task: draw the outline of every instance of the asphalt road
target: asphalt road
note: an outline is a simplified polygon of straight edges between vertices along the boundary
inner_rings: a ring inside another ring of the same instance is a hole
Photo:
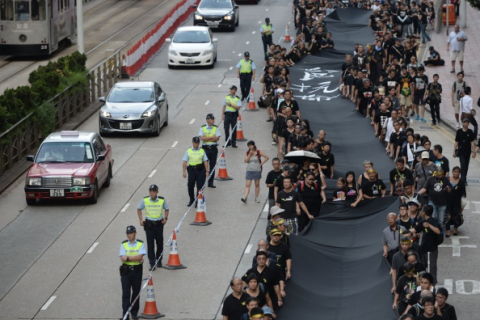
[[[109,137],[105,140],[112,145],[115,162],[111,188],[101,191],[98,203],[94,205],[46,202],[36,206],[26,206],[23,193],[24,178],[20,178],[7,190],[0,195],[0,256],[3,262],[3,269],[0,278],[0,319],[115,319],[121,316],[121,291],[118,272],[118,250],[121,241],[125,239],[125,227],[130,224],[138,226],[136,206],[147,193],[148,186],[152,183],[160,185],[160,194],[166,198],[170,207],[170,215],[165,234],[174,228],[187,209],[186,181],[182,176],[182,156],[190,145],[191,137],[197,134],[206,114],[212,111],[220,121],[221,105],[230,85],[238,83],[234,68],[242,53],[248,50],[259,68],[262,64],[262,48],[259,33],[260,23],[266,16],[270,17],[276,29],[276,40],[282,33],[290,16],[290,0],[267,1],[263,0],[259,5],[241,5],[241,23],[235,32],[214,32],[219,41],[218,61],[214,69],[167,69],[166,50],[161,51],[139,78],[158,81],[167,93],[169,102],[169,126],[162,130],[160,137],[124,136]],[[189,268],[177,271],[159,270],[154,272],[154,283],[157,305],[167,319],[213,319],[219,317],[218,313],[232,275],[242,275],[248,268],[258,240],[264,236],[265,219],[264,204],[249,203],[245,206],[240,200],[243,194],[245,169],[243,158],[247,143],[239,142],[239,148],[226,150],[227,169],[232,181],[216,181],[217,188],[206,190],[206,216],[213,224],[206,227],[195,227],[187,224],[193,220],[195,214],[192,210],[178,233],[178,243],[181,262]],[[449,301],[457,307],[459,318],[476,319],[476,303],[480,289],[480,277],[478,248],[460,248],[460,256],[452,256],[453,248],[441,248],[439,262],[439,278],[441,283],[453,283]],[[276,154],[269,137],[270,126],[265,123],[265,110],[257,112],[242,112],[244,136],[252,140],[272,158]],[[476,233],[479,226],[480,202],[475,204],[480,193],[480,181],[472,180],[468,189],[469,208],[465,213],[466,223],[460,229],[461,244],[478,245],[479,237]],[[450,132],[415,123],[413,127],[431,138],[432,142],[444,145],[448,156],[453,142]],[[98,128],[98,118],[95,114],[78,129],[95,132]],[[477,179],[480,175],[479,161],[472,161],[470,177]],[[267,191],[262,182],[261,199],[266,199]],[[257,82],[254,88],[258,94],[261,85]],[[271,167],[265,167],[263,180]],[[451,238],[445,240],[444,246],[451,244]],[[146,238],[141,230],[138,238]],[[145,300],[142,294],[141,311]]]

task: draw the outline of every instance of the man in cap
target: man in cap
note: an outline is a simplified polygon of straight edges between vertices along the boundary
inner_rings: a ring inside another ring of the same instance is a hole
[[[283,275],[285,279],[289,279],[291,276],[292,260],[292,256],[290,250],[286,244],[281,241],[282,232],[278,229],[272,229],[270,232],[271,239],[270,243],[269,250],[270,251],[276,254],[277,258],[277,264],[280,265]],[[282,301],[278,301],[278,305],[280,306],[282,305]]]
[[[265,320],[263,310],[261,308],[257,307],[258,308],[253,308],[250,312],[250,320]]]
[[[226,146],[232,146],[233,148],[237,148],[236,143],[236,127],[238,115],[238,112],[241,107],[241,103],[240,98],[236,95],[237,89],[233,84],[230,88],[230,94],[226,96],[223,104],[222,111],[222,119],[224,122],[225,137],[225,141],[230,139]],[[232,134],[230,138],[230,127],[233,129]]]
[[[183,159],[183,177],[187,179],[187,171],[188,173],[188,183],[187,185],[189,197],[189,202],[186,206],[191,206],[195,200],[195,196],[194,189],[196,183],[197,191],[197,196],[200,189],[201,190],[205,182],[206,176],[208,176],[210,172],[209,170],[208,159],[206,155],[205,150],[199,147],[200,142],[200,138],[196,136],[192,138],[192,147],[188,149],[185,153]]]
[[[282,233],[282,236],[281,241],[284,242],[290,249],[290,239],[288,233],[287,235],[287,230],[288,222],[283,218],[278,218],[274,220],[273,224],[274,228],[278,228]]]
[[[441,66],[445,65],[445,61],[440,58],[440,54],[435,50],[433,46],[430,46],[429,49],[429,57],[428,55],[427,60],[424,61],[424,65],[427,66]]]
[[[119,255],[122,262],[120,269],[121,282],[122,288],[122,303],[123,317],[127,313],[131,304],[138,295],[140,291],[142,280],[142,269],[143,257],[145,254],[145,247],[143,241],[136,239],[136,228],[132,225],[127,227],[126,232],[127,236],[127,240],[123,241],[120,247],[120,251]],[[140,302],[140,297],[131,308],[130,312],[133,319],[138,319],[138,314]]]
[[[169,208],[166,200],[157,194],[159,189],[155,183],[149,186],[149,196],[144,197],[137,206],[137,213],[141,227],[143,225],[146,235],[147,241],[148,257],[151,271],[158,267],[162,267],[161,263],[162,259],[160,258],[163,252],[163,236],[164,224],[167,222],[169,213]],[[142,214],[142,210],[145,210],[145,220],[143,220]],[[156,253],[155,252],[155,243],[157,248]]]
[[[256,67],[254,63],[250,58],[250,54],[248,51],[244,53],[244,59],[240,60],[236,66],[237,70],[237,76],[240,80],[240,84],[242,96],[241,100],[244,101],[245,98],[249,96],[250,89],[252,80],[255,80],[255,71]]]
[[[264,320],[270,320],[272,319],[274,314],[273,310],[270,309],[272,308],[264,306],[266,307],[262,307],[262,308],[264,315]]]
[[[263,50],[264,54],[265,53],[267,52],[267,48],[268,46],[273,44],[272,37],[273,32],[274,34],[274,28],[272,24],[271,25],[270,20],[267,16],[267,18],[265,18],[265,24],[261,25],[260,32],[262,36]]]
[[[275,228],[274,222],[279,218],[280,218],[281,212],[282,214],[285,210],[280,208],[277,206],[272,206],[270,209],[268,216],[267,226],[266,229],[267,239],[270,240],[270,231]]]
[[[217,188],[214,184],[215,168],[216,163],[218,154],[218,142],[221,136],[221,134],[218,129],[217,125],[214,124],[215,118],[213,114],[209,113],[206,117],[207,124],[204,124],[200,129],[199,136],[202,143],[202,147],[205,151],[209,162],[209,166],[211,170],[210,177],[208,181],[208,187],[213,188]]]

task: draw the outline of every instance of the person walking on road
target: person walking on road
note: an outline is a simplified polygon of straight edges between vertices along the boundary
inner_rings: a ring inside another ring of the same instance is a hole
[[[268,46],[269,46],[273,44],[272,35],[274,32],[274,28],[272,24],[270,22],[270,18],[266,17],[268,18],[265,18],[265,24],[264,24],[260,27],[260,31],[262,36],[263,49],[263,53],[266,54]]]
[[[161,260],[162,262],[161,256],[163,252],[163,234],[164,224],[168,221],[169,208],[165,199],[157,194],[159,189],[156,184],[152,184],[149,188],[149,195],[142,199],[137,207],[137,213],[140,221],[140,225],[143,226],[146,233],[148,256],[151,271],[158,267],[162,267]],[[143,220],[142,214],[142,210],[145,210],[145,220]],[[155,252],[155,243],[157,248],[156,253]]]
[[[467,177],[470,159],[470,154],[472,158],[476,158],[475,146],[474,144],[475,136],[472,130],[468,128],[470,122],[470,118],[464,118],[462,124],[462,128],[457,130],[455,140],[454,148],[453,153],[453,157],[458,157],[460,162],[461,172],[461,177],[465,183],[466,186],[468,186]]]
[[[466,86],[465,90],[464,95],[460,100],[460,111],[461,119],[463,119],[468,118],[473,126],[474,137],[476,138],[478,134],[478,126],[477,122],[475,118],[476,112],[474,108],[474,104],[473,99],[471,96],[471,87]]]
[[[248,51],[244,53],[244,59],[240,60],[236,66],[237,70],[237,76],[240,80],[241,93],[242,95],[241,101],[244,101],[249,95],[252,80],[255,80],[255,73],[256,67],[254,62],[250,58],[250,54]]]
[[[447,43],[447,51],[450,51],[450,55],[452,66],[451,73],[455,73],[455,65],[457,58],[459,61],[461,72],[463,72],[464,53],[465,47],[465,43],[468,39],[468,37],[464,31],[460,29],[460,25],[455,25],[454,30],[449,35]]]
[[[191,206],[195,200],[195,196],[194,189],[196,183],[197,191],[197,195],[202,188],[205,183],[206,177],[210,174],[209,170],[208,159],[206,155],[205,150],[199,147],[200,142],[200,138],[196,136],[192,140],[192,147],[187,150],[184,155],[183,160],[183,177],[187,179],[187,171],[188,173],[188,185],[187,183],[189,198],[189,202],[186,206]]]
[[[123,317],[127,313],[131,304],[139,294],[141,288],[143,268],[142,264],[143,262],[143,257],[146,253],[143,241],[136,239],[136,229],[133,225],[126,227],[127,240],[123,241],[120,247],[119,257],[122,262],[120,269],[121,282],[122,288],[122,303]],[[130,312],[134,320],[138,319],[138,314],[140,302],[140,297],[134,304]]]
[[[244,314],[248,312],[246,305],[246,301],[250,296],[242,290],[242,281],[239,277],[234,277],[230,282],[230,286],[232,293],[228,295],[225,299],[223,303],[222,312],[222,320],[237,320],[241,318]]]
[[[247,203],[247,198],[249,194],[252,181],[252,179],[255,183],[255,202],[260,204],[260,200],[258,198],[260,190],[260,182],[263,165],[265,163],[270,159],[263,151],[257,149],[254,141],[250,140],[247,144],[248,148],[244,157],[244,161],[247,165],[246,172],[246,184],[244,196],[241,200],[242,202]],[[264,159],[262,162],[262,157]]]
[[[213,114],[209,112],[206,117],[207,124],[203,125],[200,129],[199,136],[202,142],[202,146],[207,156],[209,162],[209,166],[212,172],[208,181],[208,187],[213,188],[217,188],[214,184],[215,168],[216,163],[218,154],[218,142],[221,136],[221,134],[217,126],[213,123],[215,122],[215,118]]]
[[[224,122],[225,137],[225,141],[231,140],[227,143],[226,147],[231,146],[233,148],[237,148],[236,143],[236,128],[237,120],[239,112],[238,112],[241,107],[241,103],[240,99],[236,94],[237,90],[237,86],[230,86],[230,94],[226,96],[223,104],[222,111],[222,119]],[[233,129],[231,138],[230,136],[230,126]]]
[[[426,100],[427,98],[431,109],[432,122],[433,126],[437,124],[437,121],[440,122],[440,108],[442,89],[442,85],[438,82],[439,78],[439,74],[433,74],[433,81],[428,84],[425,94]],[[456,104],[453,103],[454,109]],[[456,116],[458,117],[458,113]]]
[[[457,130],[461,127],[460,122],[461,118],[459,117],[460,107],[460,99],[464,96],[464,92],[466,88],[466,83],[464,80],[464,73],[460,71],[457,75],[457,79],[452,85],[452,91],[451,95],[452,99],[452,104],[454,108],[455,113],[456,125]]]

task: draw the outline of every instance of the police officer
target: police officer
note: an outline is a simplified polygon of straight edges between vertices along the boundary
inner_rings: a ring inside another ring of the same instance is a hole
[[[230,127],[235,128],[232,133],[232,137],[226,147],[231,146],[234,148],[237,148],[236,143],[236,127],[238,115],[238,111],[241,107],[241,103],[240,98],[236,94],[238,88],[234,85],[230,87],[230,94],[226,96],[223,104],[222,111],[222,120],[224,121],[225,139],[227,141],[229,137],[230,131]]]
[[[215,118],[213,114],[209,113],[206,117],[207,124],[203,125],[200,129],[199,136],[202,142],[202,148],[204,149],[209,162],[209,166],[212,171],[210,177],[208,181],[208,187],[213,188],[217,188],[214,185],[214,180],[215,172],[214,168],[217,160],[218,152],[218,142],[221,136],[221,134],[217,126],[213,123],[215,122]]]
[[[237,69],[237,76],[240,80],[240,84],[242,96],[241,100],[244,101],[245,98],[249,96],[250,89],[252,80],[255,80],[255,70],[256,68],[254,62],[250,58],[249,52],[244,52],[244,59],[240,60],[236,67]]]
[[[127,240],[123,241],[120,247],[120,251],[119,255],[122,262],[120,269],[122,292],[122,303],[123,315],[126,314],[131,304],[138,295],[140,291],[142,280],[142,269],[143,257],[145,254],[145,247],[143,241],[136,239],[136,228],[131,225],[126,230]],[[132,307],[131,312],[133,319],[138,319],[138,314],[140,302],[140,297]]]
[[[153,270],[157,267],[162,267],[161,258],[158,262],[156,262],[163,252],[163,234],[164,224],[168,221],[169,209],[168,204],[164,198],[158,195],[159,186],[152,184],[149,188],[149,196],[147,196],[141,200],[137,207],[137,212],[140,223],[144,228],[146,234],[147,242],[148,258],[150,266],[150,270]],[[142,210],[145,210],[145,221],[142,217]],[[157,248],[156,253],[155,252],[155,243]]]
[[[261,26],[260,31],[262,35],[263,48],[265,49],[263,51],[265,55],[267,53],[267,49],[272,43],[273,45],[272,35],[274,32],[274,28],[272,24],[271,25],[270,20],[267,16],[267,18],[265,18],[265,22],[266,23]]]
[[[187,206],[191,206],[195,199],[194,188],[196,183],[197,191],[197,195],[199,190],[203,187],[206,178],[209,174],[209,170],[208,159],[206,155],[205,150],[199,147],[200,142],[200,138],[196,135],[192,140],[192,148],[187,149],[184,155],[183,160],[183,177],[187,179],[187,171],[188,173],[188,192],[190,200]]]

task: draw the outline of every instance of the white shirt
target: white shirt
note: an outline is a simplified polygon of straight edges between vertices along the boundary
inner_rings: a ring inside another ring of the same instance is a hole
[[[462,39],[468,40],[468,38],[465,32],[461,30],[457,33],[454,31],[451,32],[448,39],[448,43],[450,44],[450,50],[453,51],[464,51],[465,47],[465,42],[463,41],[458,41],[457,39]]]
[[[471,114],[471,113],[473,109],[473,98],[472,98],[468,95],[466,95],[460,99],[460,108],[461,108],[460,112],[462,113],[466,113]]]

